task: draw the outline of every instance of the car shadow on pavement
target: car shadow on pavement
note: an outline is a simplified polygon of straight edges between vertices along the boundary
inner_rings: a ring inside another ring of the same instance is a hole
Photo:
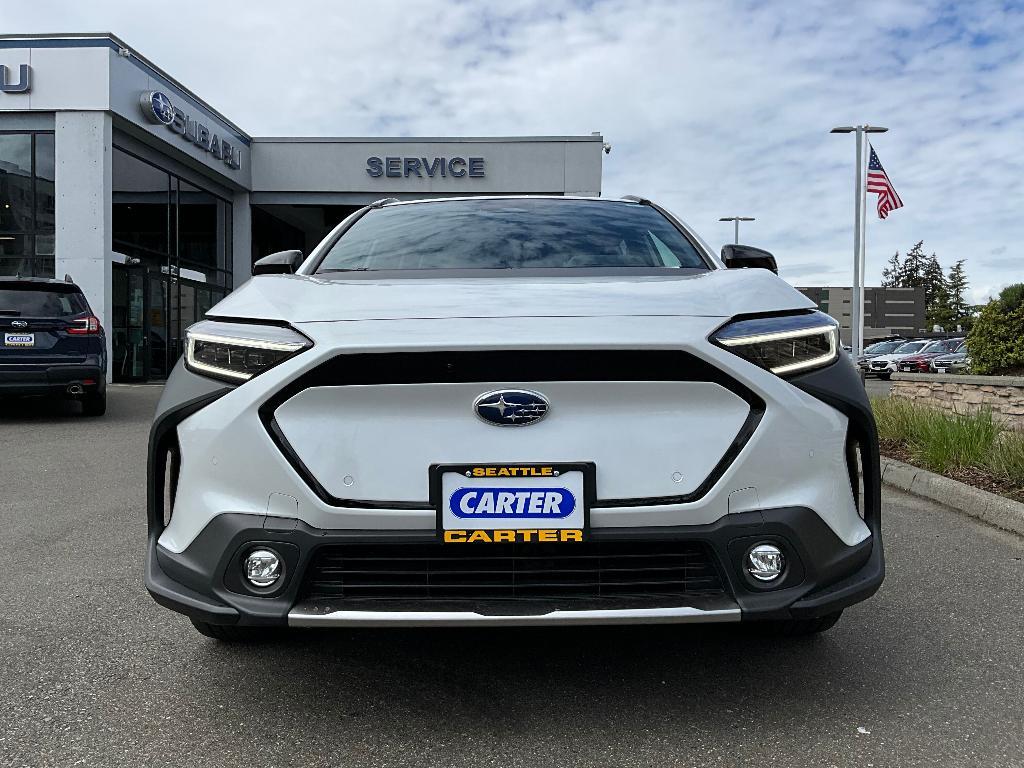
[[[641,729],[653,719],[677,718],[694,726],[730,717],[774,719],[776,711],[814,720],[829,698],[859,688],[864,661],[853,647],[864,650],[852,632],[797,638],[775,637],[754,625],[705,626],[362,630],[347,631],[313,630],[291,632],[282,639],[264,644],[207,646],[208,682],[240,701],[270,688],[288,689],[288,702],[278,715],[337,722],[384,711],[396,727],[408,717],[452,735],[453,719],[485,728],[494,724],[497,705],[525,731],[551,729],[553,717],[570,722]],[[769,699],[771,713],[758,713]],[[900,707],[898,694],[889,704]],[[890,678],[899,687],[899,673]]]
[[[81,419],[81,404],[75,401],[45,398],[41,397],[27,397],[23,398],[0,399],[0,421],[45,422],[61,422]]]

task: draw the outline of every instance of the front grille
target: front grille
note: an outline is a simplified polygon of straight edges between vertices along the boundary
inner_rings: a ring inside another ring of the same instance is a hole
[[[724,592],[711,552],[704,543],[679,541],[635,542],[592,541],[575,544],[444,545],[436,542],[388,544],[343,544],[323,546],[316,554],[305,576],[304,599],[384,599],[428,601],[515,599],[528,600],[567,598],[718,596]]]

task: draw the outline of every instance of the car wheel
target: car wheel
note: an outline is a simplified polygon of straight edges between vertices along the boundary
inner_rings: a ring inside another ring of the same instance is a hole
[[[92,417],[104,415],[106,408],[106,395],[104,391],[103,393],[88,394],[82,398],[82,411],[83,415]]]
[[[842,610],[819,617],[808,619],[797,619],[781,621],[772,623],[774,634],[784,637],[797,637],[817,634],[827,631],[837,623],[842,615]]]
[[[242,627],[231,625],[218,625],[190,619],[194,627],[202,635],[223,642],[250,642],[270,635],[264,630],[257,635],[252,627]]]

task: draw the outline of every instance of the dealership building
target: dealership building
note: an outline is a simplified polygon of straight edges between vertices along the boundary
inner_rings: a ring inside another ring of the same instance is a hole
[[[228,292],[248,279],[253,259],[274,251],[296,248],[307,252],[346,215],[375,200],[525,193],[598,196],[601,192],[602,136],[384,138],[253,137],[154,64],[110,33],[50,36],[0,36],[0,275],[72,277],[82,288],[107,331],[112,381],[162,380],[181,353],[184,330]]]

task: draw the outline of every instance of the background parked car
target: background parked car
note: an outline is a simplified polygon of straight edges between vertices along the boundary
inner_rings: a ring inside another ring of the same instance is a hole
[[[47,278],[0,278],[0,397],[44,396],[82,401],[84,416],[100,416],[106,411],[106,343],[104,331],[80,288],[72,282]]]
[[[931,371],[937,373],[959,373],[969,370],[970,366],[970,359],[967,347],[966,342],[962,342],[953,353],[938,356],[932,359],[930,363]]]
[[[953,339],[937,340],[929,343],[918,353],[902,359],[898,362],[897,369],[902,372],[931,372],[930,365],[931,361],[939,356],[952,353],[965,342],[963,338],[955,338]]]
[[[926,340],[919,339],[905,342],[890,353],[873,357],[869,362],[868,374],[877,376],[887,381],[897,369],[898,361],[921,352],[930,342]]]
[[[865,373],[869,373],[869,364],[870,360],[881,355],[894,352],[897,348],[907,341],[901,338],[899,339],[887,340],[874,343],[865,348],[862,354],[856,360],[857,364]]]

